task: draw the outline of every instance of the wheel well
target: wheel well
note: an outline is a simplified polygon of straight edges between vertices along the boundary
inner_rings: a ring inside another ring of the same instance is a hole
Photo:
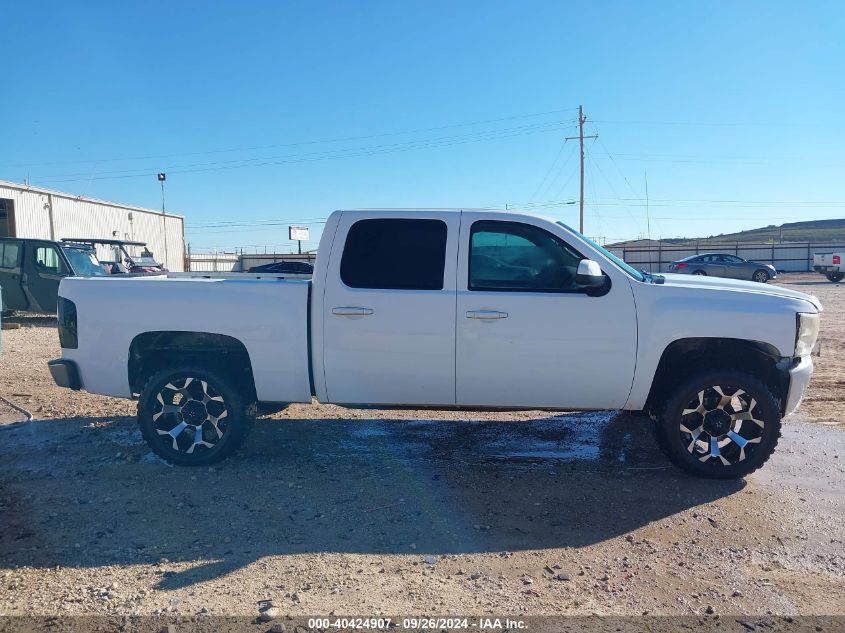
[[[129,382],[133,395],[140,393],[149,378],[158,371],[179,365],[194,364],[228,375],[242,388],[248,402],[254,402],[256,398],[254,377],[248,352],[241,341],[229,336],[202,332],[178,331],[154,331],[138,335],[131,342],[129,351],[128,372]]]
[[[769,344],[762,342],[728,338],[687,338],[674,341],[663,352],[647,399],[645,409],[653,412],[659,410],[672,388],[700,371],[718,369],[746,371],[764,382],[778,400],[782,409],[789,386],[788,372],[782,363],[783,359],[776,348]]]

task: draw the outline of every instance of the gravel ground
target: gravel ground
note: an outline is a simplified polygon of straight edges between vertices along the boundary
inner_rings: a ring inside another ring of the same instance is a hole
[[[0,614],[256,615],[258,601],[272,599],[285,614],[609,614],[620,615],[661,614],[845,614],[845,527],[843,406],[836,388],[841,384],[845,328],[835,316],[843,306],[843,287],[809,275],[794,275],[777,282],[819,295],[827,310],[822,319],[822,353],[803,411],[787,419],[778,451],[765,468],[742,483],[692,480],[669,465],[656,449],[644,419],[624,413],[552,414],[538,411],[507,414],[402,412],[299,405],[260,421],[240,453],[213,469],[171,468],[148,452],[133,421],[134,403],[59,389],[53,385],[44,363],[59,354],[54,319],[21,317],[22,329],[4,331],[0,373],[0,394],[33,412],[34,423],[14,423],[20,416],[0,403]]]

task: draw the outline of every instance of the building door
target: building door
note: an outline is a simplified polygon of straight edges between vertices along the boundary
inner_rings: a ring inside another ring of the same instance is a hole
[[[15,237],[14,204],[14,200],[0,198],[0,237]]]

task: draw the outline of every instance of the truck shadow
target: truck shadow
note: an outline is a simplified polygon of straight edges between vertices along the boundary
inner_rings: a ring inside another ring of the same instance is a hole
[[[0,566],[95,567],[119,564],[157,564],[161,589],[174,589],[226,575],[263,557],[319,552],[437,555],[587,546],[626,534],[652,522],[740,491],[745,483],[693,479],[674,468],[658,452],[645,419],[627,414],[577,413],[520,422],[405,420],[401,419],[331,420],[260,420],[241,452],[214,468],[172,468],[148,452],[131,418],[70,418],[7,426],[0,429]],[[170,563],[192,563],[188,570],[168,571]]]

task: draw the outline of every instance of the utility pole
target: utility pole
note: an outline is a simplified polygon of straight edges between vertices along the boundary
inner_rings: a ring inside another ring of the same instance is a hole
[[[162,262],[166,268],[167,266],[167,232],[165,208],[165,192],[164,190],[166,178],[166,173],[162,172],[157,174],[157,178],[160,183],[161,188],[162,212],[162,228],[164,247],[164,252]]]
[[[579,105],[579,112],[578,116],[579,128],[579,137],[566,137],[564,141],[579,139],[580,147],[580,215],[579,230],[583,235],[584,229],[584,183],[585,179],[584,162],[585,155],[584,150],[584,138],[593,139],[598,138],[597,134],[585,136],[583,124],[587,121],[583,113],[583,106]]]

